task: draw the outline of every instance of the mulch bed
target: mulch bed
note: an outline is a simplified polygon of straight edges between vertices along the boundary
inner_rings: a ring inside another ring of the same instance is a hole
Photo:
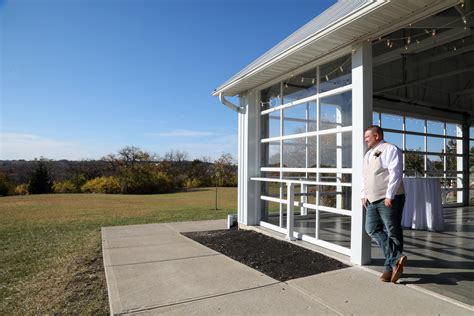
[[[291,243],[275,239],[253,231],[245,230],[232,229],[228,230],[219,230],[199,232],[193,232],[183,233],[183,235],[200,243],[237,261],[261,272],[279,281],[285,281],[344,268],[348,266],[336,260],[316,252],[298,246]]]

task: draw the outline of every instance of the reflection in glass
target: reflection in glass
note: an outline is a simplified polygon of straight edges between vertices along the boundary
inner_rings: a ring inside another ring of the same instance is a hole
[[[280,136],[280,113],[281,112],[277,111],[270,114],[271,115],[266,115],[262,117],[262,121],[266,119],[268,120],[268,129],[267,134],[262,135],[262,138],[269,138],[276,137]]]
[[[418,151],[423,151],[424,149],[424,138],[423,136],[413,135],[406,135],[406,148],[407,150]]]
[[[305,145],[305,138],[300,138],[296,139],[287,140],[283,141],[283,167],[292,168],[306,168],[306,148],[308,148],[308,154],[309,164],[315,164],[315,159],[316,143]]]
[[[280,146],[279,142],[272,142],[270,143],[266,143],[262,144],[262,155],[266,158],[264,162],[264,166],[267,167],[280,167]]]
[[[444,139],[439,137],[427,137],[427,150],[428,152],[443,153],[444,151]]]
[[[352,59],[350,55],[347,55],[321,66],[320,67],[320,93],[324,92],[348,85],[352,83],[351,70],[351,61]]]
[[[281,105],[281,98],[280,83],[278,83],[268,88],[261,91],[261,109],[262,111],[267,109]]]
[[[427,133],[431,134],[435,134],[444,135],[444,123],[441,122],[428,120],[427,123]]]
[[[409,117],[406,117],[406,129],[407,131],[411,131],[423,133],[424,131],[424,120],[420,119],[413,118]]]
[[[403,117],[401,116],[383,113],[382,112],[381,118],[382,128],[386,128],[390,129],[401,130],[403,129]]]
[[[336,134],[330,134],[326,135],[319,135],[320,141],[320,150],[319,148],[320,166],[322,168],[336,168],[337,158]]]
[[[344,132],[346,133],[342,133],[342,168],[351,168],[352,166],[352,132]]]
[[[320,100],[320,130],[335,128],[339,126],[341,127],[350,126],[352,125],[352,96],[351,92],[348,92],[329,97],[324,98]]]
[[[396,146],[401,149],[403,149],[403,135],[399,133],[385,132],[384,133],[384,140]]]
[[[379,125],[380,127],[379,117],[379,113],[377,112],[373,112],[372,120],[372,124],[375,125]]]
[[[284,81],[283,86],[283,102],[284,104],[305,98],[316,94],[316,87],[317,83],[316,78],[316,69],[313,69],[304,73],[290,78]]]
[[[407,175],[414,176],[419,175],[423,175],[424,171],[424,155],[415,153],[414,153],[409,152],[405,153],[405,165],[404,169],[407,171]]]
[[[446,126],[446,135],[451,136],[456,136],[461,137],[462,135],[461,128],[460,130],[460,125],[451,123],[447,123]],[[458,132],[459,130],[459,134],[458,136]]]
[[[309,132],[316,130],[316,102],[310,102],[308,103],[302,104],[288,108],[283,110],[284,114],[284,135],[289,135],[294,134],[305,133],[307,128]],[[306,120],[306,115],[308,115],[308,120]]]
[[[429,155],[427,157],[427,171],[443,171],[444,167],[443,158],[439,156]]]

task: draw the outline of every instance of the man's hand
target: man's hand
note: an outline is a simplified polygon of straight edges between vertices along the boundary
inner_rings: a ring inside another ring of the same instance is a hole
[[[363,207],[364,207],[366,210],[368,206],[368,202],[367,198],[361,198],[361,202]]]
[[[392,206],[392,201],[394,200],[387,198],[385,198],[384,202],[385,206],[389,207],[390,209]]]

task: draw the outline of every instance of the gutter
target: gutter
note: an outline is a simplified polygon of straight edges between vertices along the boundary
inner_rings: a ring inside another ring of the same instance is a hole
[[[222,104],[226,106],[232,110],[238,112],[236,113],[240,113],[244,114],[245,112],[245,108],[241,106],[238,106],[227,100],[226,100],[224,95],[221,91],[221,93],[219,93],[219,100]]]

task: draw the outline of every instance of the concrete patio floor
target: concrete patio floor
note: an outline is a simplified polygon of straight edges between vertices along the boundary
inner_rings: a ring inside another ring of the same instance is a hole
[[[382,314],[455,315],[472,315],[474,309],[442,299],[408,286],[380,282],[375,274],[358,267],[353,267],[284,282],[277,281],[259,272],[195,242],[181,235],[180,232],[224,229],[227,223],[223,220],[215,221],[189,222],[108,227],[102,229],[103,251],[111,314],[223,314],[227,315],[248,314],[268,315],[297,314],[329,314],[342,315],[351,314],[378,315]]]

